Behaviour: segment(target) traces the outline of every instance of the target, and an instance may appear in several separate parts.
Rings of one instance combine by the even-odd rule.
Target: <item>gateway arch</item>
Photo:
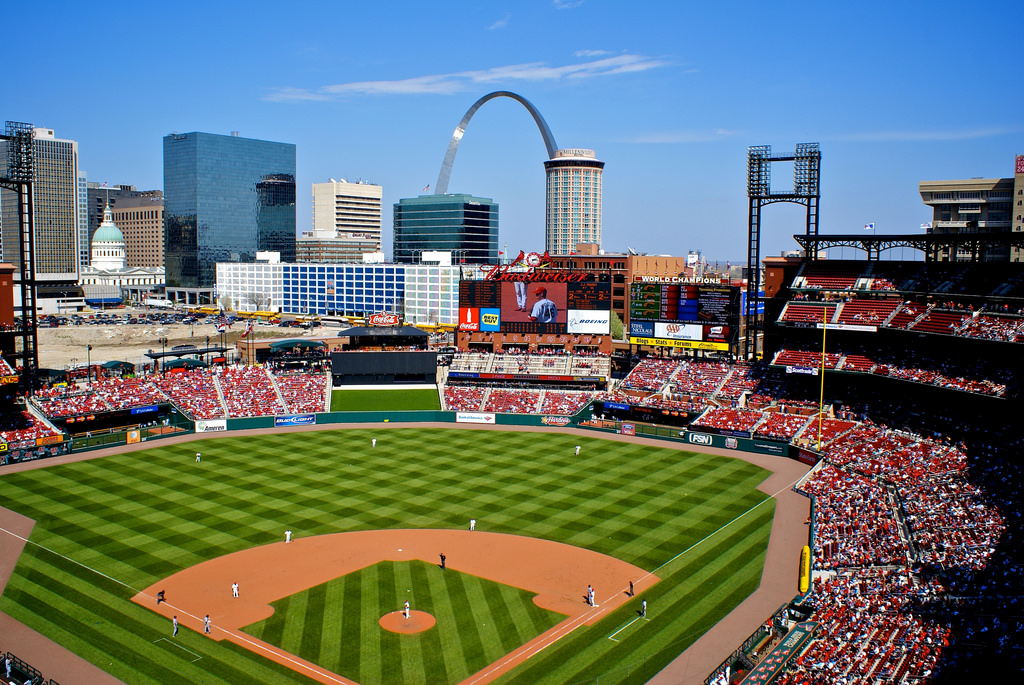
[[[447,193],[451,172],[458,149],[459,144],[472,117],[483,104],[498,97],[505,97],[513,99],[523,105],[533,117],[543,138],[547,151],[549,159],[553,159],[558,148],[548,125],[536,107],[530,102],[518,94],[507,91],[496,91],[483,96],[470,107],[456,128],[454,132],[445,156],[434,191],[434,195],[443,195]]]

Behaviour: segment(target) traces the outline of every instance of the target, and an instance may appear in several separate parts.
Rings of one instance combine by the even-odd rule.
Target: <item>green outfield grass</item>
[[[343,390],[333,389],[331,397],[331,412],[350,411],[393,411],[416,410],[440,410],[440,401],[437,389],[385,390]]]
[[[565,619],[564,615],[538,608],[532,601],[532,593],[420,561],[406,562],[383,562],[273,603],[275,613],[271,618],[244,628],[244,632],[365,685],[420,682],[433,683],[459,682]],[[413,608],[433,615],[437,622],[435,628],[416,634],[402,635],[379,629],[379,617],[399,609],[407,598]],[[322,626],[316,640],[310,640],[307,632],[288,628],[309,625]],[[473,599],[487,607],[488,622],[481,625]],[[461,640],[469,634],[480,639]],[[401,654],[400,660],[383,656]]]
[[[663,580],[647,592],[649,619],[624,628],[613,641],[606,638],[631,622],[640,597],[596,624],[580,628],[502,678],[500,682],[535,683],[627,682],[638,682],[660,669],[757,587],[775,504],[755,488],[768,473],[742,461],[672,449],[558,434],[405,428],[288,433],[203,440],[203,464],[194,464],[195,444],[170,446],[16,474],[0,474],[3,505],[38,522],[0,602],[1,609],[128,683],[279,684],[312,681],[229,643],[218,643],[184,628],[173,643],[167,620],[129,601],[138,590],[197,562],[279,540],[286,527],[303,537],[344,531],[390,528],[463,528],[470,517],[484,530],[534,536],[589,548],[655,571]],[[350,589],[365,587],[367,574],[387,573],[381,565],[327,584],[325,591],[341,591],[342,608],[316,608],[316,602],[289,602],[284,619],[303,639],[297,649],[346,663],[345,650],[367,647],[355,668],[370,683],[457,682],[476,652],[494,637],[467,623],[444,633],[436,628],[421,634],[423,659],[412,658],[400,639],[398,654],[388,653],[389,638],[362,626],[348,630]],[[431,601],[482,609],[495,600],[494,588],[467,591],[467,578],[460,587],[432,585]],[[393,582],[351,600],[385,607],[398,586]],[[325,611],[341,611],[343,647],[332,651],[324,626],[337,624]],[[502,653],[529,638],[529,629],[501,630]],[[499,585],[499,595],[511,614],[522,603]],[[412,563],[392,574],[429,572]],[[255,629],[271,635],[276,616]],[[581,457],[572,456],[575,443],[584,446]],[[531,618],[535,630],[548,619]]]

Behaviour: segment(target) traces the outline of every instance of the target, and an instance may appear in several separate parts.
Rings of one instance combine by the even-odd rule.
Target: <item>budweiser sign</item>
[[[582,272],[569,272],[553,271],[531,267],[524,271],[511,271],[512,265],[481,265],[480,269],[485,273],[485,280],[506,281],[545,282],[560,282],[565,283],[586,281],[592,277],[592,273]]]
[[[400,320],[398,315],[392,313],[384,312],[372,314],[368,319],[368,325],[373,326],[393,326],[398,324]]]

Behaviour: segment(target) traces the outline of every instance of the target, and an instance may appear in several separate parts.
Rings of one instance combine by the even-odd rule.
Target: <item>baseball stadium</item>
[[[18,326],[5,325],[0,529],[0,641],[16,677],[51,683],[906,683],[961,682],[966,672],[1018,673],[1024,625],[1016,615],[1020,561],[1013,539],[1019,528],[1020,345],[1024,343],[1024,270],[1016,263],[777,258],[765,260],[764,307],[752,328],[740,308],[740,285],[729,282],[629,284],[630,345],[616,347],[608,330],[568,329],[571,312],[608,322],[611,284],[595,272],[557,280],[536,266],[525,272],[565,318],[547,322],[520,320],[513,282],[462,281],[459,331],[427,333],[397,322],[287,338],[235,332],[224,347],[151,349],[143,366],[93,356],[86,368],[25,393],[15,351]],[[828,249],[831,238],[801,236],[811,255]],[[744,335],[756,332],[758,356],[741,354]]]

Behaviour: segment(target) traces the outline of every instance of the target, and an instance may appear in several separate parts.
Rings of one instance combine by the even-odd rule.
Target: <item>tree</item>
[[[229,295],[224,295],[219,299],[220,306],[223,311],[232,311],[232,299]]]
[[[251,291],[246,294],[246,304],[253,306],[255,311],[264,311],[270,306],[271,298],[269,294],[261,291]]]
[[[611,335],[614,340],[624,340],[624,325],[621,319],[614,310],[610,312],[610,329]]]

